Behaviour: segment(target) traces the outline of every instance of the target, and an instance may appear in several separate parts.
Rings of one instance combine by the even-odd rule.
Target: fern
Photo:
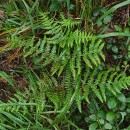
[[[20,39],[13,37],[15,38],[8,39],[8,40],[13,46],[19,42],[17,41],[20,41],[21,46],[23,49],[23,58],[26,59],[30,56],[35,64],[36,65],[40,65],[44,67],[50,66],[49,74],[50,72],[51,74],[52,75],[63,76],[67,77],[63,73],[67,68],[71,74],[69,74],[73,76],[73,81],[77,79],[84,71],[85,70],[87,70],[87,77],[88,77],[88,73],[89,68],[93,69],[95,65],[96,66],[97,66],[101,64],[101,59],[105,60],[105,57],[102,50],[104,46],[104,43],[100,40],[97,39],[96,36],[93,36],[84,31],[76,29],[76,27],[80,22],[81,21],[66,20],[62,15],[61,17],[61,21],[59,22],[52,20],[54,19],[50,19],[45,15],[47,14],[42,13],[41,16],[42,24],[43,28],[45,31],[43,40],[40,40],[36,43],[34,38],[27,40],[19,40]],[[120,89],[116,87],[117,85],[121,86],[121,82],[119,80],[123,79],[119,77],[116,77],[114,82],[114,80],[115,74],[110,75],[110,71],[100,73],[99,76],[97,69],[94,69],[94,70],[89,78],[85,78],[85,76],[83,80],[81,75],[81,79],[83,83],[84,96],[86,100],[87,102],[88,100],[89,88],[93,89],[92,90],[99,99],[103,102],[103,100],[106,101],[106,96],[105,92],[106,90],[106,86],[108,86],[108,88],[112,93],[116,95],[116,92],[120,93]],[[57,94],[53,94],[56,96],[51,96],[50,92],[47,94],[51,101],[58,107],[58,106],[56,102],[58,102],[58,98]],[[127,88],[127,83],[123,83],[123,87]],[[107,84],[106,78],[110,77]],[[51,88],[52,90],[51,94],[56,89]],[[56,99],[57,97],[57,101],[52,101],[52,100]],[[80,89],[79,95],[82,91]],[[28,44],[24,43],[28,42]],[[101,83],[101,79],[102,77],[102,81]],[[97,78],[97,80],[94,79]]]
[[[85,62],[86,66],[87,67],[94,68],[92,67],[96,65],[97,66],[101,63],[100,58],[100,56],[105,60],[104,56],[102,51],[104,43],[100,42],[102,41],[97,41],[95,37],[93,36],[88,36],[87,33],[85,39],[80,39],[77,41],[82,43],[75,43],[77,42],[76,40],[80,37],[76,36],[75,39],[75,41],[73,41],[73,46],[65,45],[67,46],[62,47],[58,44],[59,45],[53,45],[49,43],[48,42],[47,38],[45,37],[43,41],[38,41],[35,45],[34,43],[34,39],[30,40],[30,42],[28,46],[24,46],[24,43],[26,43],[26,41],[23,41],[23,55],[24,59],[27,59],[28,57],[32,57],[33,61],[34,61],[35,65],[42,64],[44,67],[49,65],[51,68],[52,75],[54,75],[57,71],[59,76],[60,76],[65,68],[66,68],[68,64],[70,68],[74,78],[77,78],[74,76],[79,75],[80,75],[82,71],[82,65],[83,67]],[[83,44],[81,40],[85,41],[84,42]],[[66,42],[69,43],[69,42],[70,41]],[[84,35],[84,32],[83,33]],[[12,39],[13,41],[13,38]]]
[[[105,91],[109,91],[108,90],[114,94],[116,97],[116,93],[120,93],[122,89],[128,89],[130,77],[125,76],[124,74],[119,74],[121,73],[113,72],[110,68],[110,70],[100,72],[96,69],[94,69],[93,72],[89,70],[88,72],[87,70],[87,77],[88,79],[85,85],[86,77],[86,76],[84,77],[83,84],[84,93],[84,97],[87,102],[89,102],[88,95],[90,87],[91,88],[95,94],[100,100],[101,102],[106,101],[106,95]],[[88,75],[90,75],[91,72],[91,76],[89,78]],[[123,83],[122,81],[123,79]]]
[[[1,119],[0,124],[0,128],[3,129],[12,129],[24,128],[24,126],[26,130],[26,128],[33,129],[43,129],[43,125],[41,124],[46,124],[45,125],[50,123],[50,121],[49,116],[47,119],[42,117],[45,109],[46,109],[47,105],[46,103],[45,105],[45,95],[50,91],[51,94],[52,89],[48,91],[47,88],[54,84],[54,79],[52,80],[50,80],[48,76],[44,72],[44,78],[46,78],[45,83],[43,80],[39,79],[37,75],[32,71],[30,73],[29,71],[27,76],[29,81],[29,88],[28,88],[22,93],[17,91],[17,95],[16,93],[7,103],[1,102],[0,103],[0,117]],[[59,103],[59,100],[58,102],[54,96],[52,102],[54,101],[54,105],[56,103]],[[51,98],[49,98],[50,102],[51,100]],[[59,108],[59,104],[58,104],[58,108]],[[55,111],[52,112],[55,113]],[[55,126],[56,125],[52,126],[55,127]],[[44,84],[44,88],[43,86]],[[55,84],[56,86],[56,83]],[[57,93],[58,95],[58,92]],[[47,112],[48,114],[48,111]]]
[[[7,104],[3,103],[0,104],[1,110],[5,112],[12,112],[14,115],[14,112],[25,115],[31,112],[35,115],[29,115],[31,124],[31,120],[36,120],[36,126],[42,127],[40,123],[41,119],[41,115],[46,108],[47,105],[54,106],[48,109],[54,109],[54,113],[61,110],[54,120],[49,120],[51,119],[42,115],[49,123],[55,127],[58,122],[62,120],[69,110],[73,103],[76,103],[78,109],[82,113],[82,101],[84,100],[89,103],[89,100],[91,97],[90,93],[93,92],[98,99],[102,102],[107,100],[106,92],[112,92],[116,97],[117,93],[121,93],[122,89],[128,89],[130,82],[130,77],[126,76],[124,73],[120,73],[111,69],[107,70],[105,69],[100,72],[98,68],[101,63],[105,61],[105,56],[103,53],[104,42],[96,37],[83,30],[78,29],[78,25],[81,24],[81,21],[75,21],[71,19],[67,19],[61,15],[61,19],[59,21],[55,21],[49,18],[45,13],[41,13],[41,23],[44,37],[40,39],[34,37],[30,39],[21,39],[20,37],[16,37],[6,38],[9,43],[7,47],[3,51],[3,52],[21,47],[21,56],[28,65],[28,59],[31,59],[31,61],[34,65],[29,72],[27,70],[27,78],[29,82],[29,87],[25,91],[25,95],[21,95],[18,91],[14,98],[10,99]],[[38,71],[38,75],[35,74],[34,71]],[[2,118],[4,114],[6,113],[2,113]]]

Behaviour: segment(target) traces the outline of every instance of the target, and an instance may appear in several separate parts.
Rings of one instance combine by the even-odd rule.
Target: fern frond
[[[128,88],[129,80],[130,77],[128,77],[124,75],[120,74],[116,72],[113,72],[111,69],[106,71],[103,71],[99,73],[98,69],[94,69],[93,72],[92,72],[90,77],[88,78],[88,75],[90,75],[90,71],[86,72],[88,73],[87,76],[88,79],[87,79],[84,77],[83,83],[84,95],[84,99],[88,102],[89,102],[88,97],[88,95],[91,87],[92,90],[95,94],[100,100],[101,102],[106,101],[106,96],[105,91],[109,91],[108,90],[114,94],[115,95],[117,94],[115,93],[120,93],[122,89],[124,89]],[[121,81],[124,80],[123,82]]]

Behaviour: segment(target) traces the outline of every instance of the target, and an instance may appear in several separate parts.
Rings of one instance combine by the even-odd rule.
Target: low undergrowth
[[[69,0],[65,1],[53,0],[47,2],[35,0],[7,1],[2,0],[0,7],[0,62],[0,129],[3,130],[28,130],[44,130],[42,129],[48,130],[52,129],[57,130],[94,130],[98,129],[103,130],[109,129],[116,130],[130,130],[130,95],[129,91],[130,83],[130,72],[129,68],[130,56],[130,30],[129,7],[130,1],[111,1],[111,4],[106,2],[93,0],[73,1]],[[122,8],[124,10],[125,16],[119,15]]]

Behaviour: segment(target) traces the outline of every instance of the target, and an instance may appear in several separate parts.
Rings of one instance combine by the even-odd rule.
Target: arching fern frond
[[[85,74],[83,82],[84,97],[87,102],[89,102],[88,93],[89,95],[89,90],[92,89],[92,90],[98,98],[99,98],[101,102],[106,101],[106,91],[108,91],[108,90],[116,96],[116,94],[121,92],[122,89],[128,89],[128,87],[130,83],[130,77],[127,77],[126,75],[115,72],[114,73],[111,69],[106,71],[99,72],[99,70],[98,69],[94,69],[92,72],[92,70],[88,70],[86,71],[87,75],[87,76]],[[89,78],[88,76],[89,74]],[[85,78],[87,77],[87,79]]]
[[[52,20],[54,19],[49,19],[46,14],[42,13],[41,16],[42,25],[44,30],[44,36],[43,40],[36,41],[34,37],[32,39],[26,40],[21,40],[16,37],[6,40],[10,43],[10,45],[19,47],[19,42],[22,49],[24,59],[27,59],[28,57],[32,58],[32,59],[35,64],[36,65],[40,65],[39,64],[44,67],[49,65],[51,67],[51,71],[52,75],[53,75],[58,72],[58,76],[60,76],[67,66],[68,65],[68,63],[74,78],[76,78],[76,75],[80,75],[82,73],[82,69],[85,63],[87,68],[88,67],[93,68],[94,66],[98,66],[101,62],[102,59],[105,60],[105,57],[102,50],[104,46],[104,43],[100,40],[98,40],[95,36],[91,35],[86,32],[82,30],[79,30],[76,28],[80,21],[68,20],[62,17],[61,21],[59,22]]]

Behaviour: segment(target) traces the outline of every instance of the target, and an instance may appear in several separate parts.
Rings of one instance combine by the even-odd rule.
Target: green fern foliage
[[[73,91],[74,89],[73,85],[69,83],[76,82],[77,77],[81,77],[82,84],[83,90],[79,89],[77,103],[82,99],[82,91],[86,101],[89,102],[89,93],[90,87],[101,102],[106,101],[106,87],[115,95],[120,92],[121,88],[127,88],[128,82],[128,78],[125,76],[119,75],[115,71],[112,75],[110,70],[106,71],[103,71],[99,74],[97,68],[101,63],[103,61],[105,61],[105,56],[103,53],[104,42],[99,39],[95,36],[89,34],[83,30],[76,29],[81,21],[75,21],[71,19],[67,19],[61,14],[61,20],[55,21],[49,18],[45,13],[40,13],[42,27],[44,31],[43,33],[44,37],[38,40],[34,38],[26,40],[23,40],[17,37],[12,37],[7,39],[10,45],[6,49],[8,50],[14,47],[21,47],[25,61],[29,58],[32,58],[33,62],[36,66],[41,66],[46,69],[47,69],[49,65],[49,74],[60,77],[68,77],[68,85],[63,84],[63,91],[60,92],[63,93],[64,89],[67,87],[69,93]],[[56,91],[56,88],[50,87],[47,91],[47,96],[55,105],[58,109],[59,96]],[[61,82],[65,80],[61,78]],[[46,83],[48,84],[51,82],[50,81]],[[85,76],[81,76],[81,74],[84,75]],[[66,72],[68,73],[66,76]],[[57,86],[61,84],[57,84]],[[52,93],[54,93],[52,97]],[[66,93],[62,94],[62,96]],[[72,88],[72,90],[69,89]]]
[[[84,93],[83,96],[84,94],[84,99],[88,102],[89,102],[89,98],[87,97],[89,97],[88,93],[89,95],[89,90],[92,89],[92,90],[95,94],[100,100],[101,102],[106,101],[106,92],[110,91],[112,93],[116,96],[117,93],[121,93],[121,90],[124,89],[128,89],[128,87],[130,84],[130,77],[127,77],[126,75],[115,72],[114,73],[111,69],[106,71],[99,72],[99,71],[96,67],[93,71],[91,70],[87,70],[86,72],[87,74],[87,79],[85,74],[85,77],[84,75],[83,86]],[[89,75],[91,76],[88,77],[88,75]]]
[[[84,66],[92,68],[96,66],[100,65],[102,59],[105,60],[105,57],[102,50],[104,46],[104,43],[100,40],[99,40],[94,36],[87,34],[87,32],[76,29],[75,30],[77,23],[72,21],[67,23],[66,27],[65,24],[64,18],[61,23],[55,22],[52,20],[48,20],[45,15],[43,17],[42,15],[43,23],[43,27],[45,30],[44,36],[43,40],[41,40],[37,41],[33,38],[29,40],[21,40],[16,37],[10,39],[10,41],[8,38],[8,41],[12,47],[12,43],[17,45],[19,42],[21,47],[22,45],[23,51],[23,56],[25,60],[29,57],[31,57],[35,64],[36,65],[40,64],[45,67],[46,66],[51,66],[51,72],[53,76],[57,72],[59,77],[68,64],[70,68],[74,78],[76,78],[76,75],[80,75],[82,71],[82,66]],[[53,38],[56,37],[58,38]]]
[[[76,29],[80,23],[80,21],[75,21],[71,19],[67,19],[61,14],[61,20],[55,21],[49,18],[44,12],[40,14],[41,19],[41,23],[44,31],[43,33],[44,37],[38,40],[34,38],[26,40],[22,40],[17,37],[12,37],[7,39],[10,45],[6,49],[8,50],[15,47],[15,48],[20,47],[22,48],[22,54],[25,61],[29,58],[32,58],[33,62],[36,66],[41,66],[49,71],[49,74],[56,76],[61,77],[70,77],[68,83],[75,82],[78,77],[81,77],[83,88],[84,94],[84,98],[88,101],[90,87],[101,102],[106,101],[106,96],[105,92],[107,87],[115,96],[116,92],[120,92],[121,88],[127,88],[128,80],[126,76],[119,75],[116,73],[111,74],[111,70],[105,71],[100,72],[102,73],[98,73],[97,67],[101,64],[102,61],[105,61],[105,56],[103,52],[104,43],[99,39],[95,36],[89,34],[83,30]],[[54,103],[56,107],[59,107],[57,103],[60,97],[55,93],[57,89],[50,87],[47,94],[48,98]],[[79,100],[81,100],[82,90],[79,89],[78,96],[79,94]],[[70,91],[70,88],[75,88],[71,85],[67,85],[67,89],[69,88],[68,92],[74,91],[72,90]],[[70,76],[66,75],[66,70],[68,70]],[[63,84],[63,88],[66,88],[66,84]],[[86,74],[83,74],[85,70]],[[47,69],[49,65],[49,70]],[[63,79],[61,78],[61,82]],[[52,97],[52,93],[54,93]]]
[[[62,120],[69,110],[74,103],[76,104],[79,111],[82,112],[82,102],[85,101],[89,103],[89,101],[91,98],[91,92],[102,102],[107,101],[107,93],[110,92],[115,96],[119,93],[121,93],[122,89],[127,89],[130,85],[130,76],[127,76],[125,73],[114,71],[111,68],[107,70],[105,68],[100,72],[99,67],[105,60],[105,55],[103,54],[104,42],[95,36],[90,34],[84,30],[79,29],[78,27],[81,23],[81,21],[71,20],[73,19],[66,19],[62,14],[59,21],[55,21],[54,19],[50,19],[45,13],[41,13],[40,16],[41,20],[41,24],[43,31],[43,37],[41,38],[34,37],[30,39],[23,39],[20,37],[12,37],[5,39],[8,43],[7,47],[3,49],[1,53],[19,48],[21,52],[21,57],[28,67],[28,59],[32,62],[33,66],[31,69],[27,70],[25,75],[28,80],[29,84],[25,90],[24,95],[19,91],[15,93],[18,93],[6,103],[0,102],[0,118],[4,118],[0,123],[0,129],[9,128],[9,129],[16,128],[21,128],[20,123],[31,129],[35,129],[40,128],[47,123],[54,127],[56,129],[58,128],[57,123]],[[53,111],[53,120],[51,120],[51,115],[47,116],[43,114],[46,109],[50,109],[50,111]],[[6,125],[8,117],[14,124],[10,127]],[[15,112],[18,113],[13,122],[12,119],[14,118]],[[32,120],[36,120],[33,126]],[[25,121],[30,122],[26,125]],[[0,76],[4,74],[2,72]],[[33,112],[33,115],[29,114]],[[7,75],[2,76],[7,77]],[[13,82],[9,82],[10,84]],[[59,114],[55,113],[59,112]]]

